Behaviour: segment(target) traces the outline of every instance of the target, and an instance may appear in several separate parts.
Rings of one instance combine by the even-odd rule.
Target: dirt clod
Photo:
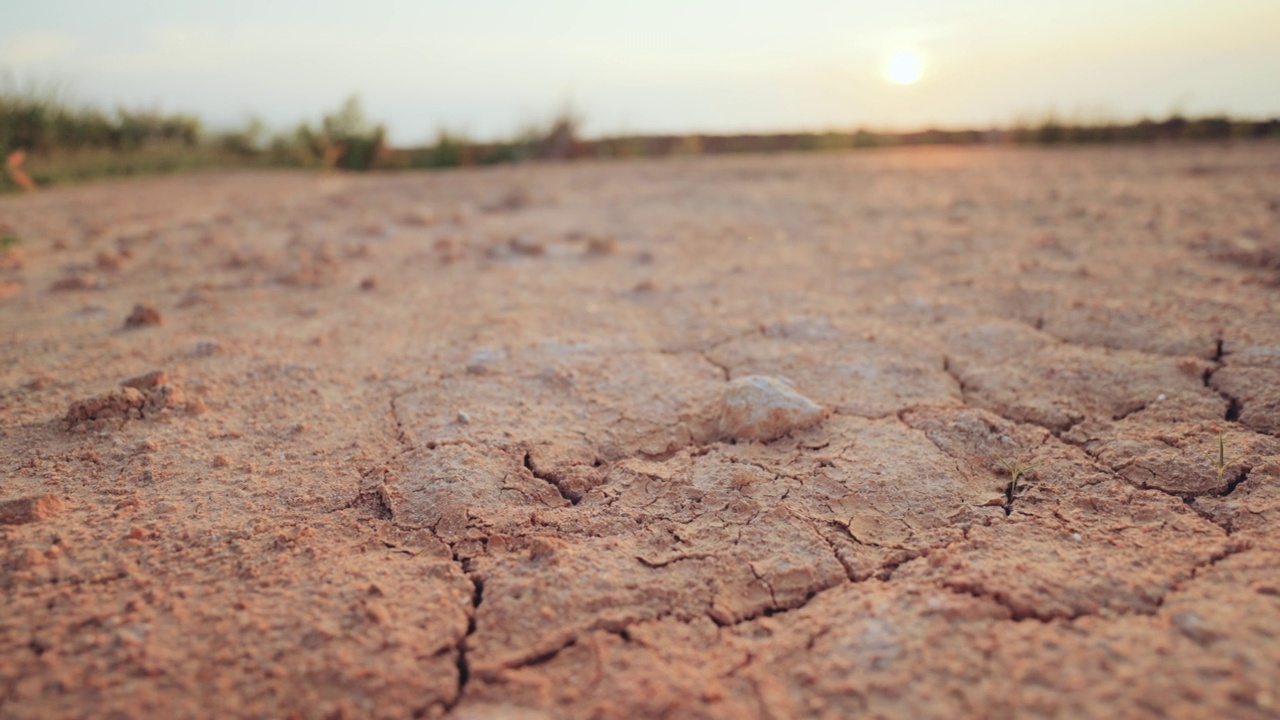
[[[65,503],[56,496],[49,494],[0,500],[0,525],[16,525],[30,523],[47,519],[66,508]]]
[[[601,236],[593,236],[587,239],[586,254],[590,256],[606,256],[615,254],[618,250],[618,241],[615,237]]]
[[[539,257],[546,254],[546,246],[542,243],[526,236],[518,235],[510,238],[508,242],[508,247],[513,254],[531,257]]]
[[[72,291],[81,291],[99,289],[101,286],[99,281],[95,276],[85,273],[79,273],[57,279],[50,286],[50,290],[55,292]]]
[[[153,370],[138,376],[128,378],[121,383],[122,387],[135,388],[140,390],[147,391],[163,385],[168,382],[168,376],[163,370]]]
[[[162,321],[161,314],[153,307],[141,304],[137,304],[126,319],[124,325],[125,328],[136,328],[160,325]]]
[[[173,386],[169,385],[167,376],[163,371],[155,370],[123,381],[120,388],[101,395],[72,403],[63,417],[71,428],[99,429],[128,420],[153,417],[168,407],[176,406],[181,400],[181,396]]]

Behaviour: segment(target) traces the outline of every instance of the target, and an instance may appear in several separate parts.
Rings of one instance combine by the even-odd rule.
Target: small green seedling
[[[1017,497],[1019,490],[1019,484],[1021,479],[1029,473],[1047,462],[1043,461],[1031,464],[1025,464],[1020,461],[1007,459],[998,453],[995,453],[996,457],[1010,475],[1011,478],[1007,490],[1008,499],[1011,501]]]
[[[1218,484],[1222,482],[1225,473],[1228,468],[1240,460],[1240,456],[1227,460],[1225,453],[1225,448],[1224,435],[1219,433],[1219,446],[1217,454],[1210,452],[1208,455],[1216,471]]]
[[[5,234],[0,236],[0,250],[7,250],[17,246],[22,242],[18,236],[11,234]]]

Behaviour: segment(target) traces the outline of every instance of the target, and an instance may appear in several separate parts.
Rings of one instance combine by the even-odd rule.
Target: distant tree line
[[[563,111],[543,125],[529,125],[505,141],[476,141],[461,133],[440,130],[432,144],[394,149],[387,145],[385,127],[368,119],[354,96],[316,124],[304,123],[284,132],[271,132],[262,120],[252,119],[238,130],[208,132],[195,116],[119,108],[113,112],[73,105],[55,92],[19,92],[0,84],[0,150],[13,170],[26,163],[24,172],[0,176],[0,189],[12,189],[20,183],[40,185],[104,175],[162,172],[195,167],[251,166],[321,168],[346,170],[440,168],[556,159],[651,157],[710,154],[823,151],[928,145],[1145,143],[1280,138],[1280,119],[1244,120],[1221,116],[1190,118],[1175,115],[1159,121],[1072,123],[1052,117],[1007,128],[972,130],[931,129],[911,132],[877,132],[866,129],[812,133],[657,135],[639,135],[583,139],[580,118],[570,111]]]
[[[879,132],[863,129],[844,132],[747,134],[641,135],[585,139],[579,136],[577,118],[568,114],[559,116],[545,127],[530,127],[513,139],[499,142],[475,142],[458,133],[441,132],[433,145],[389,150],[382,157],[382,168],[431,168],[478,165],[536,159],[615,158],[715,154],[825,151],[914,146],[1005,144],[1032,145],[1138,143],[1280,139],[1280,119],[1243,120],[1220,116],[1189,118],[1175,115],[1163,120],[1075,124],[1049,118],[1041,122],[1005,128],[948,130],[941,129],[901,132]]]

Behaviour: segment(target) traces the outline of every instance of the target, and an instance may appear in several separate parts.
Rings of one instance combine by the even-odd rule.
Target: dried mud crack
[[[483,599],[483,583],[473,576],[468,576],[474,587],[473,595],[471,603],[472,607],[471,615],[468,621],[466,632],[458,642],[456,649],[457,683],[457,689],[453,700],[449,703],[449,707],[453,707],[463,699],[468,683],[471,678],[471,672],[467,657],[466,641],[476,632],[476,613],[478,612]]]
[[[943,150],[573,164],[377,177],[229,173],[91,186],[0,200],[6,226],[23,239],[21,263],[4,265],[0,320],[0,601],[0,712],[11,718],[79,716],[701,718],[842,717],[1275,717],[1280,617],[1280,301],[1271,271],[1241,259],[1237,246],[1269,252],[1280,147],[1254,145],[1061,151]],[[152,320],[121,329],[142,300]]]

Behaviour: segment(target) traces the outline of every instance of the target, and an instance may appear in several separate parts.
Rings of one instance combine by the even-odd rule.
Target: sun
[[[891,56],[884,67],[884,76],[891,83],[902,85],[913,84],[921,79],[924,69],[924,63],[920,54],[913,51],[900,51]]]

